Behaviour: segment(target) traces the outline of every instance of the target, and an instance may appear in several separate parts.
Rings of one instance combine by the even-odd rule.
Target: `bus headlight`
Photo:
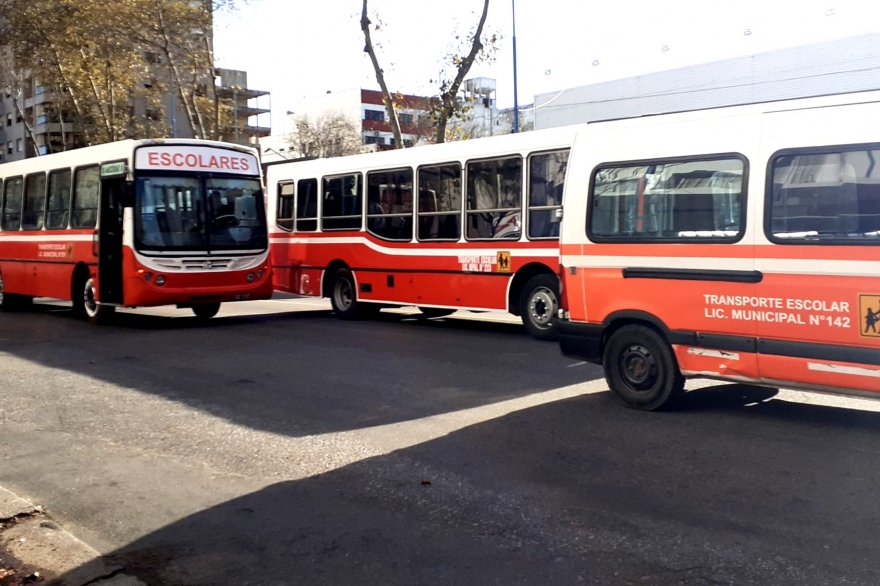
[[[156,285],[161,286],[165,285],[166,280],[164,276],[165,275],[160,275],[156,277],[155,281]]]
[[[256,277],[254,273],[253,272],[249,272],[251,273],[248,273],[246,278],[249,283],[251,283],[255,281]]]

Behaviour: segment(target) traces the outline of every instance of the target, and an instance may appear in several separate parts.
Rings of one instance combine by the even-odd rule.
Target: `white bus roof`
[[[0,178],[25,175],[58,169],[70,168],[107,162],[125,160],[130,161],[136,147],[144,146],[165,145],[218,147],[235,150],[254,155],[259,161],[259,155],[257,150],[251,147],[215,141],[190,139],[146,139],[138,140],[129,139],[120,141],[76,149],[68,151],[8,163],[0,164]]]

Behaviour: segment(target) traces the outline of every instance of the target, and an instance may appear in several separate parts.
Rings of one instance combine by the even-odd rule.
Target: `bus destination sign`
[[[259,165],[256,157],[252,154],[219,148],[192,146],[157,145],[139,148],[136,152],[135,165],[137,170],[154,170],[200,172],[206,172],[254,176],[260,173]]]

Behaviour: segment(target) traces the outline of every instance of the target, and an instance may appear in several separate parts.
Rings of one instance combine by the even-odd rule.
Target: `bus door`
[[[99,246],[98,270],[99,278],[99,298],[102,303],[110,303],[121,304],[123,300],[122,283],[123,260],[122,245],[123,214],[128,186],[125,175],[113,177],[102,177],[101,183],[100,218],[98,230]]]

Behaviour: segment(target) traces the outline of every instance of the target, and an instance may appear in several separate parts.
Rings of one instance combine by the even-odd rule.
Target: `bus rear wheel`
[[[28,307],[32,302],[33,298],[26,296],[6,293],[2,273],[0,273],[0,308],[4,311],[16,311]]]
[[[341,268],[335,273],[330,297],[332,307],[337,318],[345,320],[355,320],[375,315],[381,308],[377,305],[359,302],[357,298],[355,281],[352,272],[346,268]]]
[[[533,277],[526,283],[520,301],[520,314],[526,330],[536,339],[548,341],[554,341],[558,338],[556,325],[558,320],[559,301],[559,285],[557,277],[547,274],[541,274]]]
[[[652,328],[641,325],[627,325],[613,333],[607,343],[603,355],[603,363],[606,380],[611,390],[621,398],[627,406],[637,409],[651,411],[662,408],[682,394],[684,386],[684,379],[679,369],[670,345]]]
[[[425,307],[419,306],[418,308],[421,313],[424,317],[428,319],[445,317],[455,313],[455,309],[446,308],[430,307]]]
[[[95,325],[104,325],[110,322],[115,312],[115,307],[101,304],[96,300],[97,294],[94,279],[88,277],[82,287],[81,300],[81,315],[84,315],[90,324]],[[75,298],[74,303],[77,303]]]
[[[221,304],[219,303],[205,303],[196,305],[191,308],[196,318],[203,320],[207,320],[216,316],[219,311]]]

